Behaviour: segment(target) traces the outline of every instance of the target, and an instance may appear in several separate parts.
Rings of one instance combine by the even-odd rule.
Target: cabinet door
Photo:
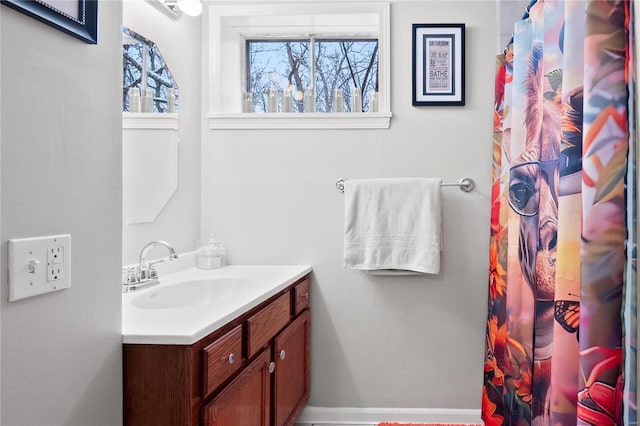
[[[274,389],[274,414],[275,426],[293,425],[298,416],[309,398],[309,357],[310,317],[309,310],[307,310],[294,321],[275,339],[274,348],[276,366],[274,377],[275,382]]]
[[[270,358],[270,348],[267,348],[252,362],[226,387],[208,404],[203,408],[203,422],[205,426],[235,426],[242,425],[269,426],[271,397],[270,390],[270,374],[269,370]]]

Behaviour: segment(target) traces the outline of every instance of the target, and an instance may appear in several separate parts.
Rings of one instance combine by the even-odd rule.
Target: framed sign
[[[412,105],[417,106],[461,106],[465,104],[465,74],[464,53],[465,45],[464,41],[465,29],[465,24],[413,24],[413,86]]]
[[[30,16],[83,41],[90,44],[97,44],[97,25],[98,15],[97,10],[98,4],[98,0],[0,0],[1,3]]]

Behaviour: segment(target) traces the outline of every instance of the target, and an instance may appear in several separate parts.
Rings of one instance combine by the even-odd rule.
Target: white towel
[[[395,179],[355,179],[344,181],[345,207],[344,268],[367,270],[401,270],[435,274],[439,273],[440,261],[442,221],[441,179],[407,178]]]

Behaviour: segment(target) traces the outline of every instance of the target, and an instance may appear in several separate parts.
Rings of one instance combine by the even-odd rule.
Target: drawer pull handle
[[[300,298],[304,298],[309,299],[309,294],[307,291],[306,293],[299,296],[298,297]]]
[[[269,367],[269,373],[273,373],[275,370],[275,364],[274,362],[270,362]]]
[[[286,356],[286,352],[285,350],[281,350],[279,354],[280,359],[283,360],[284,360]]]
[[[231,353],[228,357],[227,361],[228,361],[229,364],[233,364],[235,361],[235,357],[234,353]]]

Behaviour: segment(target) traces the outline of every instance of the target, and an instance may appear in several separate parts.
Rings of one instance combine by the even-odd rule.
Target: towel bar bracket
[[[457,183],[442,183],[441,186],[459,186],[461,190],[461,191],[466,192],[464,193],[471,192],[475,187],[475,182],[470,178],[463,178]]]
[[[472,191],[475,187],[475,183],[472,178],[463,178],[457,183],[442,183],[441,186],[458,186],[463,192],[467,193]],[[340,191],[340,192],[344,192],[344,186],[346,179],[340,178],[336,183],[336,189]]]

